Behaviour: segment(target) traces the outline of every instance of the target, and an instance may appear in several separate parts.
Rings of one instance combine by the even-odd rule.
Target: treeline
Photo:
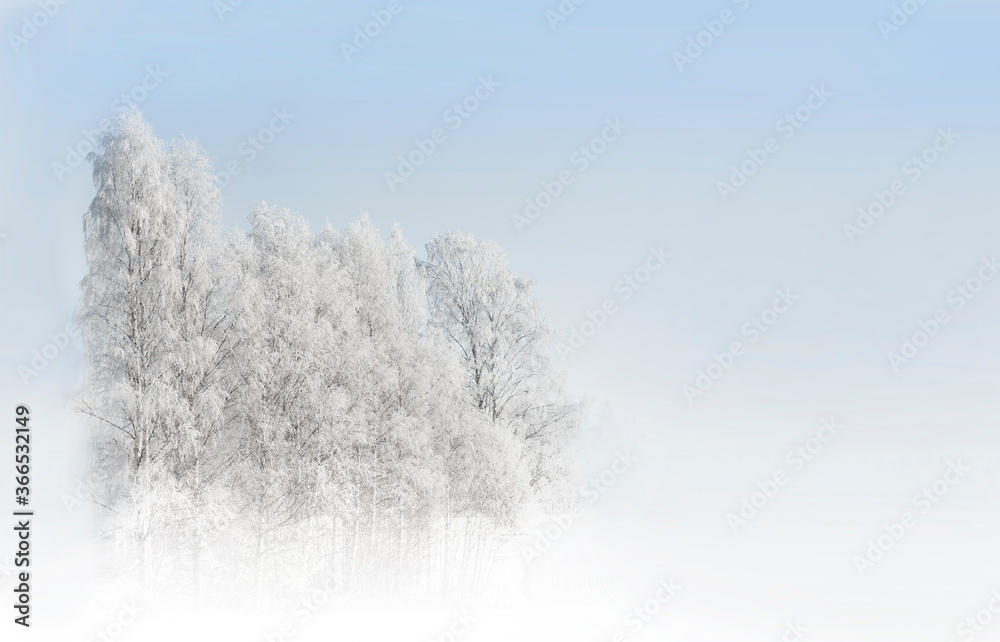
[[[427,261],[419,261],[396,226],[386,242],[364,215],[341,233],[329,227],[315,234],[301,216],[265,204],[252,211],[248,232],[221,233],[220,195],[208,157],[192,140],[159,141],[137,110],[126,111],[92,157],[97,194],[83,218],[88,272],[82,283],[81,323],[90,365],[81,407],[96,427],[93,500],[104,509],[122,577],[133,578],[149,592],[181,591],[197,603],[234,603],[286,598],[323,576],[352,592],[478,593],[484,587],[495,553],[530,506],[552,507],[572,500],[570,442],[580,421],[580,406],[568,400],[548,356],[551,335],[532,296],[532,282],[512,276],[498,246],[457,233],[434,237],[426,246]]]

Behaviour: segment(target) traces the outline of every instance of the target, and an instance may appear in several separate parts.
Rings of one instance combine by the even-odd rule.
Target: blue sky
[[[849,471],[863,493],[891,497],[876,481],[886,445],[996,452],[996,407],[1000,279],[986,285],[901,372],[892,371],[885,355],[947,303],[949,292],[975,275],[983,258],[1000,253],[997,181],[1000,4],[983,0],[929,0],[887,39],[878,25],[895,11],[891,0],[816,3],[770,0],[664,3],[587,0],[553,30],[545,12],[559,10],[557,0],[474,3],[401,1],[399,13],[349,62],[340,49],[389,2],[243,2],[220,19],[210,0],[147,3],[70,1],[16,53],[8,40],[38,8],[34,3],[5,1],[0,16],[5,39],[0,65],[0,235],[0,293],[7,305],[0,321],[4,385],[24,391],[15,369],[66,322],[83,272],[81,217],[94,193],[87,166],[57,179],[52,166],[115,109],[116,97],[141,85],[150,67],[166,74],[138,104],[161,137],[196,137],[222,167],[236,159],[241,170],[224,189],[226,225],[243,225],[250,207],[263,200],[298,210],[316,225],[343,226],[364,208],[384,231],[397,221],[418,250],[432,234],[459,229],[502,244],[519,274],[536,278],[544,311],[558,330],[577,328],[609,297],[620,303],[617,313],[565,363],[573,389],[611,407],[612,441],[641,444],[687,471],[683,479],[669,472],[638,489],[639,506],[676,496],[699,524],[715,493],[734,498],[753,483],[776,443],[794,442],[830,413],[874,430],[851,447],[870,455],[830,465],[830,480]],[[771,303],[779,287],[791,289],[800,301],[693,405],[681,391]],[[853,245],[842,228],[896,180],[906,180],[906,193]],[[770,137],[781,147],[729,201],[720,200],[717,184]],[[412,177],[391,191],[383,176],[438,127],[448,136]],[[575,178],[539,219],[518,232],[510,218],[565,169]],[[643,265],[650,248],[663,245],[673,258],[626,302],[614,284]],[[601,134],[609,117],[628,127],[583,173],[573,169],[572,154]],[[803,104],[818,85],[833,94],[790,139],[776,133],[776,122]],[[681,73],[672,59],[727,9],[735,19]],[[960,136],[914,183],[902,170],[907,160],[933,145],[940,127]],[[500,86],[454,131],[445,122],[445,112],[491,76]],[[78,357],[69,354],[32,382],[33,389],[67,392],[78,374]],[[274,110],[295,116],[250,162],[239,146],[271,123]],[[677,452],[707,463],[686,470]],[[979,498],[998,482],[984,472]]]
[[[457,228],[498,242],[509,251],[514,270],[537,279],[544,308],[555,327],[568,332],[614,291],[614,282],[641,263],[651,244],[671,249],[675,259],[567,364],[581,392],[623,384],[622,394],[684,410],[680,387],[781,285],[798,288],[804,303],[757,356],[763,367],[787,368],[780,389],[797,398],[815,379],[826,393],[868,394],[845,383],[851,377],[870,377],[888,390],[934,380],[934,358],[973,378],[998,348],[988,319],[1000,296],[987,291],[971,304],[985,313],[956,322],[903,377],[887,371],[884,354],[996,245],[994,177],[999,85],[988,80],[1000,53],[993,37],[1000,9],[985,2],[928,2],[886,39],[878,21],[892,19],[893,3],[715,2],[669,7],[646,3],[585,2],[553,29],[547,16],[559,3],[519,2],[473,7],[453,2],[401,2],[390,23],[348,62],[340,49],[388,3],[242,3],[223,14],[209,1],[141,5],[71,0],[15,52],[10,39],[39,8],[27,2],[4,5],[3,132],[5,270],[30,268],[32,279],[4,283],[33,312],[5,320],[30,347],[47,331],[34,314],[57,321],[71,309],[81,271],[80,217],[94,191],[86,164],[56,178],[71,146],[121,107],[118,97],[131,92],[161,137],[195,136],[223,168],[235,160],[241,172],[224,187],[226,225],[241,225],[252,205],[264,200],[298,210],[316,224],[342,226],[364,208],[383,229],[398,221],[417,248],[432,234]],[[855,246],[846,242],[842,225],[901,174],[902,163],[932,143],[940,127],[951,127],[962,137]],[[628,125],[626,131],[532,224],[518,231],[510,218],[571,163],[573,151],[601,133],[609,117]],[[770,137],[781,143],[757,176],[724,203],[717,184]],[[439,127],[448,137],[410,179],[390,190],[384,175]],[[775,122],[804,103],[816,86],[833,95],[788,141],[776,135]],[[500,85],[456,131],[444,120],[445,111],[474,92],[483,77]],[[680,73],[673,58],[726,10],[732,22]],[[250,162],[240,150],[270,122],[276,109],[294,117]],[[762,372],[746,365],[734,378]]]
[[[536,278],[547,315],[563,331],[580,322],[655,243],[671,248],[676,260],[576,357],[583,388],[606,385],[599,373],[610,368],[643,374],[627,387],[659,386],[664,375],[676,391],[706,352],[728,344],[727,328],[739,326],[775,287],[796,285],[804,291],[801,324],[782,330],[791,346],[769,346],[796,370],[808,367],[797,350],[816,350],[822,371],[884,372],[883,351],[988,251],[997,231],[989,179],[994,169],[999,85],[987,80],[999,54],[993,38],[1000,9],[986,2],[928,2],[886,40],[878,21],[892,19],[893,3],[716,2],[671,6],[589,0],[553,29],[545,12],[558,10],[558,2],[517,2],[473,7],[455,2],[401,2],[390,23],[348,62],[340,50],[389,3],[267,3],[248,0],[222,13],[209,1],[140,5],[72,0],[15,53],[9,40],[39,8],[31,3],[6,3],[2,20],[9,39],[3,56],[5,199],[3,224],[10,239],[57,248],[32,270],[47,297],[30,303],[58,316],[71,306],[80,272],[79,218],[93,193],[86,166],[57,178],[54,164],[121,105],[116,98],[140,86],[152,68],[162,75],[138,103],[161,137],[196,137],[222,168],[235,159],[241,170],[224,189],[226,224],[241,225],[251,205],[265,200],[298,210],[315,223],[341,226],[365,208],[384,229],[397,220],[418,248],[433,233],[457,229],[495,240],[508,250],[516,271]],[[953,127],[963,138],[858,246],[846,245],[841,227],[876,189],[888,187],[907,158],[932,142],[939,127]],[[617,118],[629,128],[538,220],[518,233],[510,219],[569,163],[572,152],[601,132],[606,118]],[[718,199],[717,183],[775,132],[775,122],[804,102],[817,85],[834,95],[729,202]],[[384,175],[438,127],[448,138],[406,183],[388,190]],[[475,90],[483,76],[500,85],[457,131],[445,124],[443,113]],[[680,73],[673,58],[726,10],[731,23]],[[238,150],[270,122],[275,109],[295,116],[250,162]],[[950,339],[976,353],[981,345],[954,332]],[[24,264],[8,250],[3,260]]]

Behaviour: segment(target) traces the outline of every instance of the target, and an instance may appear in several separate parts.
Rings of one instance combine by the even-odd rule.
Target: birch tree
[[[176,486],[169,478],[169,458],[177,440],[169,432],[177,408],[169,359],[172,348],[170,320],[182,287],[183,240],[189,224],[175,211],[176,191],[172,184],[166,150],[136,109],[124,111],[113,131],[102,138],[100,153],[92,156],[97,194],[84,217],[84,233],[88,271],[83,283],[82,327],[93,365],[83,409],[105,428],[109,444],[99,452],[109,458],[102,468],[109,476],[108,491],[125,495],[105,497],[109,504],[120,501],[130,506],[118,532],[131,534],[143,548],[143,573],[148,590],[152,584],[152,534],[168,514],[177,497]]]
[[[501,249],[494,243],[475,240],[472,235],[454,234],[435,236],[427,245],[428,301],[432,323],[443,332],[459,355],[466,371],[465,387],[471,403],[496,424],[504,426],[521,444],[521,460],[536,497],[548,502],[559,501],[566,490],[569,444],[579,424],[580,406],[566,399],[561,375],[553,366],[549,355],[552,332],[541,317],[537,301],[532,296],[533,281],[513,276]]]
[[[169,145],[167,158],[169,178],[174,191],[173,211],[180,225],[175,270],[180,281],[166,320],[168,351],[169,388],[173,394],[173,413],[164,417],[167,437],[170,441],[170,465],[186,500],[184,525],[191,539],[191,570],[194,603],[200,605],[203,538],[206,515],[221,519],[228,511],[228,494],[214,482],[228,467],[230,460],[219,447],[220,436],[227,425],[226,408],[229,397],[237,384],[227,366],[239,341],[233,331],[230,276],[234,262],[218,233],[220,195],[207,154],[193,141],[182,137]]]
[[[190,139],[161,143],[137,110],[126,111],[92,157],[97,193],[83,219],[88,271],[82,285],[82,320],[90,364],[82,409],[99,427],[95,464],[103,484],[98,500],[113,517],[108,524],[126,554],[136,551],[147,592],[158,578],[165,593],[185,584],[197,605],[205,595],[246,592],[258,603],[296,588],[315,572],[344,577],[357,592],[405,590],[475,594],[483,588],[498,546],[516,529],[528,503],[566,500],[571,440],[579,422],[580,406],[569,400],[548,355],[551,334],[532,295],[532,282],[513,276],[499,247],[458,233],[433,238],[421,263],[397,225],[384,237],[364,214],[341,232],[328,228],[315,235],[303,216],[265,203],[251,211],[248,231],[221,235],[220,196],[207,155]]]
[[[344,399],[329,379],[331,353],[340,347],[331,335],[328,319],[319,315],[318,271],[312,233],[303,218],[288,211],[264,205],[253,211],[249,236],[237,243],[241,268],[241,304],[239,332],[245,337],[235,359],[240,388],[233,400],[241,434],[235,446],[238,466],[231,479],[243,498],[236,510],[250,521],[254,536],[254,582],[258,598],[263,590],[267,561],[294,544],[294,529],[310,517],[317,498],[317,450],[323,428],[339,422]]]

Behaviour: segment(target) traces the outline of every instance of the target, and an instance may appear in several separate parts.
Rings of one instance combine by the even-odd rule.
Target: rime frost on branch
[[[104,509],[125,571],[151,592],[188,588],[193,600],[245,598],[259,602],[323,575],[347,590],[477,594],[486,583],[497,549],[515,531],[528,506],[554,507],[573,501],[569,444],[580,422],[581,409],[563,394],[561,376],[548,360],[551,335],[531,294],[532,283],[513,276],[499,247],[461,234],[438,235],[427,244],[427,260],[419,262],[397,226],[386,242],[364,214],[341,233],[330,228],[314,233],[302,216],[263,203],[251,213],[249,231],[224,236],[220,230],[220,195],[207,154],[189,139],[161,143],[136,109],[126,111],[92,157],[97,194],[84,218],[88,273],[82,283],[81,322],[91,364],[81,406],[95,426],[95,498]]]

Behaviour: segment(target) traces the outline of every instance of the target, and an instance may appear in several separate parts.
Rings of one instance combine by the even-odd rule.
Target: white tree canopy
[[[580,420],[579,406],[568,400],[548,355],[551,332],[540,316],[530,282],[512,275],[498,246],[456,233],[433,238],[421,263],[397,225],[384,238],[365,213],[340,232],[329,227],[315,234],[303,216],[265,203],[252,210],[247,232],[220,234],[220,195],[207,154],[188,138],[162,144],[136,109],[126,111],[92,157],[97,193],[84,219],[88,273],[82,284],[81,312],[91,366],[81,406],[97,428],[95,467],[102,484],[99,494],[124,559],[131,559],[147,590],[189,582],[196,597],[234,593],[260,601],[320,570],[335,575],[356,590],[481,591],[497,548],[517,529],[528,503],[566,501],[571,438]]]

